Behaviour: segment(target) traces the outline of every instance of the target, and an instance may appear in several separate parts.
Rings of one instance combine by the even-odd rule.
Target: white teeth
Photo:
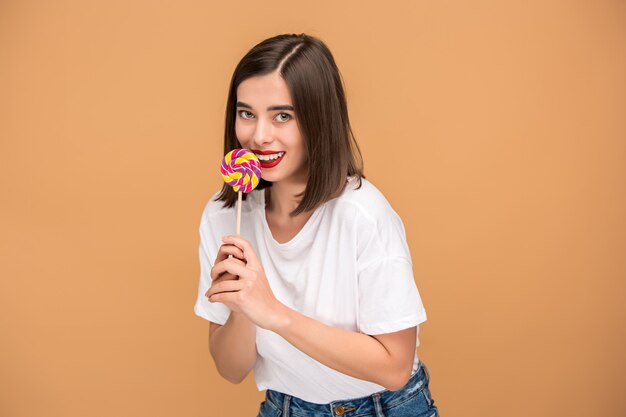
[[[264,161],[269,161],[274,160],[284,155],[284,152],[279,152],[279,153],[268,155],[264,155],[256,154],[259,160]]]

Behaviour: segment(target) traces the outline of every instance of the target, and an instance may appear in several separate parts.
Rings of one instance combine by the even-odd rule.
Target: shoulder
[[[224,207],[224,202],[216,200],[219,194],[219,190],[212,195],[210,197],[207,202],[206,202],[202,212],[201,221],[203,223],[208,221],[215,216],[226,215],[232,211],[232,208],[228,208]]]
[[[355,178],[351,177],[341,196],[337,198],[336,205],[340,208],[350,210],[363,217],[371,222],[377,223],[390,217],[396,217],[397,214],[387,199],[383,194],[373,183],[362,177],[360,187]]]
[[[210,197],[204,206],[201,218],[201,222],[206,222],[213,218],[223,216],[231,216],[236,215],[236,204],[232,207],[224,207],[225,202],[217,200],[217,198],[221,191],[220,189]],[[254,190],[246,196],[246,200],[242,202],[242,213],[248,212],[254,209],[258,204],[260,195],[258,193],[263,190]]]
[[[343,193],[337,200],[336,210],[340,211],[343,218],[350,218],[357,236],[358,253],[362,255],[365,263],[376,259],[394,256],[410,257],[408,250],[404,225],[400,217],[380,190],[368,180],[362,179],[361,188],[356,182],[350,181]]]

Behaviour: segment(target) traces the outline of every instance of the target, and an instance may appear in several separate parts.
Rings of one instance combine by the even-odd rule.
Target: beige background
[[[229,79],[239,59],[256,42],[282,32],[304,32],[322,38],[332,50],[345,79],[351,119],[365,158],[366,175],[385,194],[404,221],[414,262],[415,278],[430,319],[422,326],[419,354],[431,371],[431,390],[443,416],[626,416],[625,386],[626,204],[626,7],[623,1],[406,1],[402,2],[320,1],[316,3],[243,1],[221,4],[197,1],[47,1],[2,0],[0,12],[0,415],[10,417],[41,416],[254,416],[265,393],[257,392],[252,375],[239,386],[221,380],[208,353],[208,323],[193,314],[199,271],[197,254],[199,217],[208,197],[222,185],[217,169],[222,153],[223,116]]]

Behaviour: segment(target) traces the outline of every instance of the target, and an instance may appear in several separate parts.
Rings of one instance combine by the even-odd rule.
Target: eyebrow
[[[276,106],[271,106],[267,108],[268,111],[275,110],[289,110],[294,111],[294,107],[290,105],[278,105]],[[238,101],[236,104],[236,107],[242,107],[246,108],[253,109],[249,104],[242,102]]]

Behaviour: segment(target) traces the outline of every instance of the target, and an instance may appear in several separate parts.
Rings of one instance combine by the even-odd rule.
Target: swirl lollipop
[[[242,192],[249,193],[258,185],[261,175],[261,170],[260,163],[256,155],[252,152],[245,149],[237,148],[226,154],[221,163],[220,168],[220,172],[224,181],[229,185],[233,187],[234,191],[238,192],[237,215],[237,223],[236,234],[239,235],[241,214]]]

